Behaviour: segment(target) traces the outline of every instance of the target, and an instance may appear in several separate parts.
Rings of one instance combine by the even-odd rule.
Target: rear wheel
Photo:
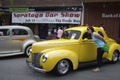
[[[25,51],[25,55],[28,56],[31,54],[31,50],[32,46],[30,45],[26,47]]]
[[[112,63],[116,63],[119,59],[119,52],[118,51],[114,51],[113,55],[112,56]]]
[[[59,61],[56,66],[54,71],[56,71],[54,72],[58,75],[63,75],[67,74],[70,69],[70,65],[69,61],[64,59],[64,60]]]

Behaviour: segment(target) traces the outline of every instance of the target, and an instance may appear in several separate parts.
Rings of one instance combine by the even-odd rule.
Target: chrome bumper
[[[31,62],[27,59],[26,58],[26,63],[28,66],[29,67],[36,71],[45,73],[46,71],[43,69],[33,66]]]

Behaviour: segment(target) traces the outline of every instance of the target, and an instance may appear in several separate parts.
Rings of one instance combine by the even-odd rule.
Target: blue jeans
[[[102,48],[97,48],[97,67],[99,67],[100,69],[102,62],[102,58],[104,51],[103,52]]]

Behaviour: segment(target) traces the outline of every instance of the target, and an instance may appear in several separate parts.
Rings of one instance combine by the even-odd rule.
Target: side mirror
[[[84,38],[82,41],[84,42],[90,40],[88,38]]]
[[[87,38],[82,39],[85,40],[85,41],[89,39]]]

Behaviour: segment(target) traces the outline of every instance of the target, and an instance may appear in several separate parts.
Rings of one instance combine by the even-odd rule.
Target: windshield
[[[67,31],[64,31],[62,37],[62,38],[67,39],[79,39],[81,32],[76,30],[71,30]]]

